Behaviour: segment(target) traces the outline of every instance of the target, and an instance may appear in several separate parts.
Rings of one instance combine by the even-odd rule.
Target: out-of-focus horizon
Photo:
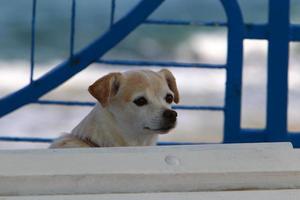
[[[152,61],[157,60],[222,64],[226,62],[226,28],[222,27],[213,28],[194,26],[172,26],[142,25],[112,50],[103,58],[146,60]],[[30,43],[30,26],[32,1],[2,0],[0,8],[0,98],[13,92],[28,84],[29,78]],[[36,68],[34,78],[38,77],[64,60],[68,57],[70,28],[71,1],[65,0],[40,1],[37,4],[36,39]],[[91,107],[73,107],[28,105],[0,119],[0,135],[12,136],[56,137],[63,132],[69,132],[89,111]],[[245,40],[244,60],[242,120],[242,127],[261,128],[265,127],[267,55],[267,42],[263,40]],[[169,68],[176,76],[181,96],[181,104],[222,106],[224,102],[225,70],[187,69]],[[222,112],[194,111],[179,111],[178,127],[169,134],[162,137],[162,141],[218,142],[222,141],[223,117]],[[110,0],[78,0],[77,5],[75,42],[75,50],[80,50],[108,29],[110,13]],[[171,19],[201,21],[226,21],[225,14],[219,0],[205,0],[201,1],[193,0],[166,0],[160,8],[149,17],[153,19]],[[94,101],[87,92],[88,85],[101,76],[112,71],[126,71],[129,67],[116,67],[104,65],[94,64],[52,92],[46,95],[43,99]],[[300,102],[300,60],[300,45],[296,43],[290,43],[289,100],[289,130],[300,131],[300,118],[298,109]],[[268,18],[268,0],[239,0],[245,23],[266,23]],[[117,0],[116,15],[116,21],[136,4],[139,0]],[[0,142],[0,148],[26,148],[45,147],[45,144],[19,143]],[[300,23],[299,2],[291,0],[291,23]]]

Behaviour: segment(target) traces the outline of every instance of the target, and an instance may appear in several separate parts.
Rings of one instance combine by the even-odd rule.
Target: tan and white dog
[[[64,135],[56,140],[51,144],[50,148],[97,147],[132,146],[138,146],[155,145],[159,134],[163,134],[175,127],[176,123],[177,114],[171,107],[171,102],[179,103],[179,95],[175,79],[172,73],[166,69],[157,72],[146,70],[129,71],[122,73],[111,73],[99,79],[89,87],[90,94],[98,100],[97,104],[89,114],[68,134]]]

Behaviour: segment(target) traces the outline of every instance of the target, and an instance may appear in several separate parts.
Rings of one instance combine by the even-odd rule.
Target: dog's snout
[[[177,117],[177,112],[173,110],[168,109],[163,112],[163,117],[171,122],[175,122]]]

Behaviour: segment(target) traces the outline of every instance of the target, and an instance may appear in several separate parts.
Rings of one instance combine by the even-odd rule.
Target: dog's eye
[[[133,101],[137,106],[143,106],[147,104],[148,103],[147,99],[143,97],[140,97],[136,99]]]
[[[166,102],[170,104],[173,102],[173,96],[171,94],[167,94],[165,98]]]

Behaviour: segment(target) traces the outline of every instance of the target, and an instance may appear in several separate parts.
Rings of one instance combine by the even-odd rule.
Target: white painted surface
[[[0,195],[45,195],[64,194],[68,195],[81,194],[132,193],[182,192],[239,190],[284,189],[300,189],[300,152],[294,150],[290,144],[285,143],[271,144],[237,144],[215,145],[159,147],[102,148],[80,149],[52,149],[17,151],[0,151]]]
[[[62,195],[28,196],[12,196],[0,197],[0,200],[300,200],[300,190],[263,190],[261,191],[236,191],[214,192],[203,192],[165,193],[149,193],[127,194],[105,194],[83,195]]]

